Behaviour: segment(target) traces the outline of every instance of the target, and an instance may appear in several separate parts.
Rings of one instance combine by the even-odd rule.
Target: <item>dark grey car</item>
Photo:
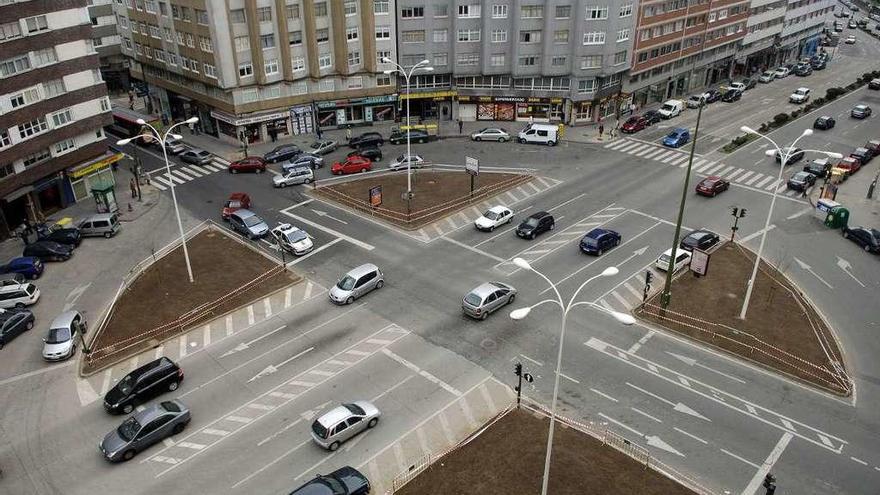
[[[182,432],[191,419],[190,412],[186,406],[177,400],[162,402],[147,408],[126,419],[121,425],[106,435],[99,447],[105,458],[111,462],[126,461],[131,459],[139,452],[168,437]]]
[[[265,221],[251,211],[246,209],[239,209],[232,213],[229,218],[232,229],[251,239],[257,239],[263,237],[269,232],[269,228]]]
[[[515,299],[516,293],[516,289],[506,284],[498,282],[488,282],[480,285],[474,289],[463,298],[462,303],[462,309],[465,314],[471,317],[484,320],[491,313],[508,304],[512,303]]]

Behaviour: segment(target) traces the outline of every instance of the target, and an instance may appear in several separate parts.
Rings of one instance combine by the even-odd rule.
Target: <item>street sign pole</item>
[[[465,163],[465,171],[471,175],[470,180],[470,197],[473,198],[474,191],[475,185],[475,178],[479,173],[479,160],[475,158],[466,156]]]

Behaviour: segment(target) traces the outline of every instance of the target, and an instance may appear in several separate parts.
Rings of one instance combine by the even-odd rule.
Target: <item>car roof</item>
[[[496,290],[504,288],[509,288],[509,286],[505,284],[498,282],[484,282],[469,292],[483,298],[484,298],[495,292]]]
[[[352,415],[351,411],[343,405],[339,405],[328,411],[317,418],[316,421],[328,428],[332,427],[341,421],[346,419]]]
[[[803,87],[798,87],[796,91],[804,92],[805,91],[810,91],[809,88]]]
[[[54,318],[50,327],[51,328],[56,328],[69,327],[72,321],[79,313],[78,311],[74,310],[70,310],[63,312]]]
[[[541,219],[542,218],[549,216],[551,216],[551,214],[545,211],[538,211],[529,216],[529,218]]]
[[[689,254],[686,250],[680,249],[676,249],[676,255],[681,254],[686,254],[690,257],[690,252]],[[661,256],[663,255],[670,256],[672,255],[673,248],[669,248],[663,252]],[[680,251],[682,252],[677,252]]]
[[[854,107],[855,108],[867,108],[867,105],[865,104],[859,104]]]
[[[11,292],[16,292],[24,289],[29,286],[34,284],[28,282],[15,285],[9,285],[0,287],[0,293]]]
[[[235,192],[231,194],[230,195],[229,199],[240,200],[246,197],[249,197],[247,193],[241,192]]]
[[[509,209],[509,208],[500,205],[496,205],[489,208],[488,211],[499,213],[510,210]]]
[[[721,181],[724,179],[722,177],[712,175],[714,176],[709,176],[703,179],[703,182],[716,182]]]
[[[609,229],[599,228],[594,228],[588,232],[585,236],[591,238],[596,239],[603,235],[615,232]]]
[[[696,239],[698,239],[708,235],[716,235],[715,233],[707,229],[699,229],[692,232],[687,236],[685,237],[692,237]]]
[[[297,227],[287,223],[282,223],[271,230],[277,231],[285,234],[302,230]]]
[[[164,356],[159,358],[145,364],[129,373],[129,375],[135,378],[142,376],[156,369],[174,366],[174,363],[167,357]]]
[[[163,415],[167,412],[162,406],[161,402],[147,407],[141,411],[137,412],[134,417],[142,427],[157,417]],[[181,408],[181,412],[186,410],[185,406],[176,400],[162,401],[164,402],[173,402]]]
[[[116,215],[113,213],[100,213],[98,214],[93,214],[88,216],[83,219],[83,221],[108,220]]]
[[[243,219],[248,218],[252,216],[256,216],[256,215],[253,211],[246,209],[242,208],[242,209],[237,210],[231,214]]]
[[[374,271],[378,271],[379,269],[375,264],[367,263],[351,269],[346,273],[353,278],[358,278],[366,274]]]
[[[676,128],[671,132],[675,133],[679,133],[688,132],[688,129],[684,128]]]

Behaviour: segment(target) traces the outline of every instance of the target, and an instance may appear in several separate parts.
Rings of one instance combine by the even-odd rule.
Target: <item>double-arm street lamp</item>
[[[123,146],[138,138],[152,139],[156,139],[162,147],[166,168],[167,179],[170,187],[184,255],[190,283],[194,282],[193,274],[189,257],[178,205],[176,198],[175,188],[171,173],[170,164],[168,157],[166,145],[166,139],[170,136],[176,140],[181,140],[182,136],[178,134],[172,134],[172,130],[181,125],[189,125],[198,122],[198,117],[194,116],[185,121],[179,122],[169,127],[163,134],[150,124],[146,123],[143,119],[137,119],[137,124],[141,125],[142,129],[147,128],[149,131],[130,138],[124,139],[117,141],[117,145]]]
[[[547,495],[548,489],[551,454],[556,416],[556,409],[561,369],[563,348],[567,317],[571,309],[580,305],[590,305],[610,314],[619,322],[625,325],[631,325],[635,323],[635,319],[631,315],[606,309],[586,301],[574,302],[582,289],[597,278],[617,275],[619,272],[618,268],[613,266],[606,268],[603,272],[588,279],[581,284],[571,297],[566,306],[555,284],[547,277],[533,268],[525,259],[517,257],[513,259],[513,263],[519,268],[533,272],[546,281],[554,291],[556,298],[543,300],[531,306],[516,309],[510,312],[510,317],[514,320],[521,320],[527,317],[531,310],[545,303],[555,303],[563,312],[559,340],[553,392],[551,404],[551,414],[545,459],[542,487],[542,495]]]
[[[755,135],[762,139],[766,140],[774,147],[765,151],[767,156],[779,156],[780,162],[778,175],[775,184],[781,183],[784,170],[789,160],[796,150],[795,146],[799,140],[813,134],[812,129],[805,129],[797,139],[788,147],[783,149],[777,143],[767,136],[758,132],[747,126],[741,126],[740,131]],[[774,187],[770,205],[762,232],[758,250],[752,272],[747,287],[739,319],[745,319],[763,251],[777,196],[778,187]],[[803,150],[801,151],[823,154],[831,158],[840,159],[842,154],[820,150]]]
[[[411,184],[411,166],[412,162],[411,153],[411,141],[410,136],[411,132],[410,121],[410,77],[418,70],[422,70],[427,72],[434,71],[433,67],[428,66],[429,60],[423,60],[412,66],[408,72],[404,67],[394,62],[386,57],[382,57],[381,62],[389,64],[393,64],[396,68],[383,71],[384,74],[389,75],[395,73],[400,73],[405,79],[407,89],[406,106],[406,122],[407,132],[406,136],[407,148],[407,194],[406,192],[408,220],[411,212],[412,189]]]

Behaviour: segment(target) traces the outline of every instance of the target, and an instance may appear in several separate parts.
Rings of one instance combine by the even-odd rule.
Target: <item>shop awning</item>
[[[124,155],[121,153],[108,153],[96,159],[75,166],[67,169],[67,175],[74,180],[94,173],[108,167],[113,163],[118,162]]]
[[[7,202],[11,202],[28,193],[34,190],[34,185],[29,185],[18,189],[9,194],[2,199]]]

